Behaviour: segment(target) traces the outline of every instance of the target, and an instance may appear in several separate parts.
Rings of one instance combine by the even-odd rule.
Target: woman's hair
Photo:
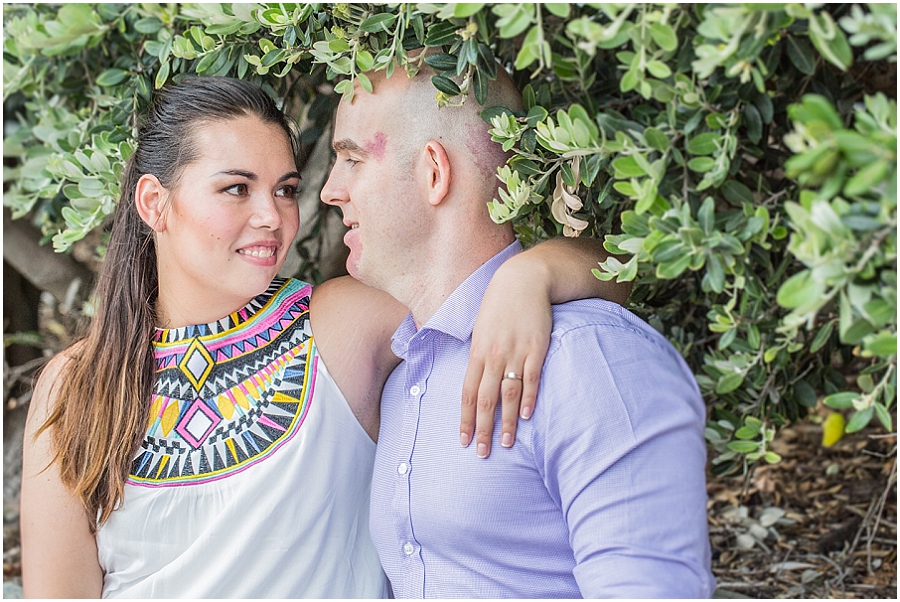
[[[148,423],[150,402],[157,372],[152,345],[158,284],[156,249],[151,229],[140,217],[135,206],[135,187],[143,174],[152,174],[170,191],[177,185],[185,167],[198,157],[196,129],[207,124],[251,115],[282,128],[290,140],[296,156],[296,134],[282,112],[264,91],[249,82],[223,77],[191,77],[161,89],[138,131],[137,145],[123,172],[121,197],[114,213],[110,238],[95,290],[96,311],[87,334],[69,353],[70,358],[55,384],[58,388],[57,401],[41,431],[50,428],[54,454],[63,482],[83,502],[93,530],[102,525],[123,500],[125,482]]]

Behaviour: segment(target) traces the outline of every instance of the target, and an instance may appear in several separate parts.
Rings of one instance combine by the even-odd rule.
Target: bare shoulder
[[[373,439],[377,436],[381,389],[387,376],[400,360],[390,350],[390,339],[408,310],[387,294],[365,285],[348,276],[331,280],[314,288],[310,304],[310,317],[313,333],[319,353],[333,378],[359,421]]]
[[[79,341],[52,357],[42,369],[36,381],[29,407],[26,425],[26,432],[32,433],[44,423],[55,405],[58,392],[58,384],[65,378],[72,361],[82,351],[84,341]]]
[[[310,306],[314,332],[318,340],[351,337],[357,340],[361,339],[368,344],[384,343],[399,325],[408,310],[386,293],[368,286],[348,276],[332,279],[315,287],[311,299]]]

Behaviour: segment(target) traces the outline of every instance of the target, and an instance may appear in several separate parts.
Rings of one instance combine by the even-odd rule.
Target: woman
[[[390,337],[407,311],[385,295],[346,278],[318,286],[314,296],[306,283],[275,278],[299,226],[295,195],[299,182],[291,127],[267,95],[251,84],[224,78],[200,78],[172,86],[162,94],[139,133],[137,147],[126,167],[107,252],[97,286],[97,311],[87,336],[51,361],[36,384],[26,429],[22,497],[23,582],[28,597],[385,597],[389,591],[368,534],[368,498],[382,384],[398,360],[390,351]],[[521,337],[503,329],[495,338],[519,355],[517,337],[531,339],[531,329],[520,325]]]

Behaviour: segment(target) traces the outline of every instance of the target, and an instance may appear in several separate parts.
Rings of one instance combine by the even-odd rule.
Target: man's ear
[[[137,211],[142,220],[155,232],[163,232],[166,227],[165,215],[169,193],[156,176],[149,174],[144,174],[137,183],[135,191],[135,202]]]
[[[448,194],[451,180],[451,171],[449,158],[443,146],[438,142],[432,140],[427,143],[424,150],[427,181],[428,200],[431,205],[436,206],[441,203]]]

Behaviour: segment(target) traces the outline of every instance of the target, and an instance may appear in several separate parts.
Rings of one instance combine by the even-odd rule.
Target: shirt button
[[[403,546],[403,550],[406,555],[411,555],[414,553],[415,549],[412,543],[408,542]]]
[[[419,386],[415,385],[410,388],[409,394],[413,396],[417,396],[420,392],[421,390]]]
[[[410,467],[408,463],[404,462],[399,464],[397,470],[400,475],[406,475],[409,471]]]

